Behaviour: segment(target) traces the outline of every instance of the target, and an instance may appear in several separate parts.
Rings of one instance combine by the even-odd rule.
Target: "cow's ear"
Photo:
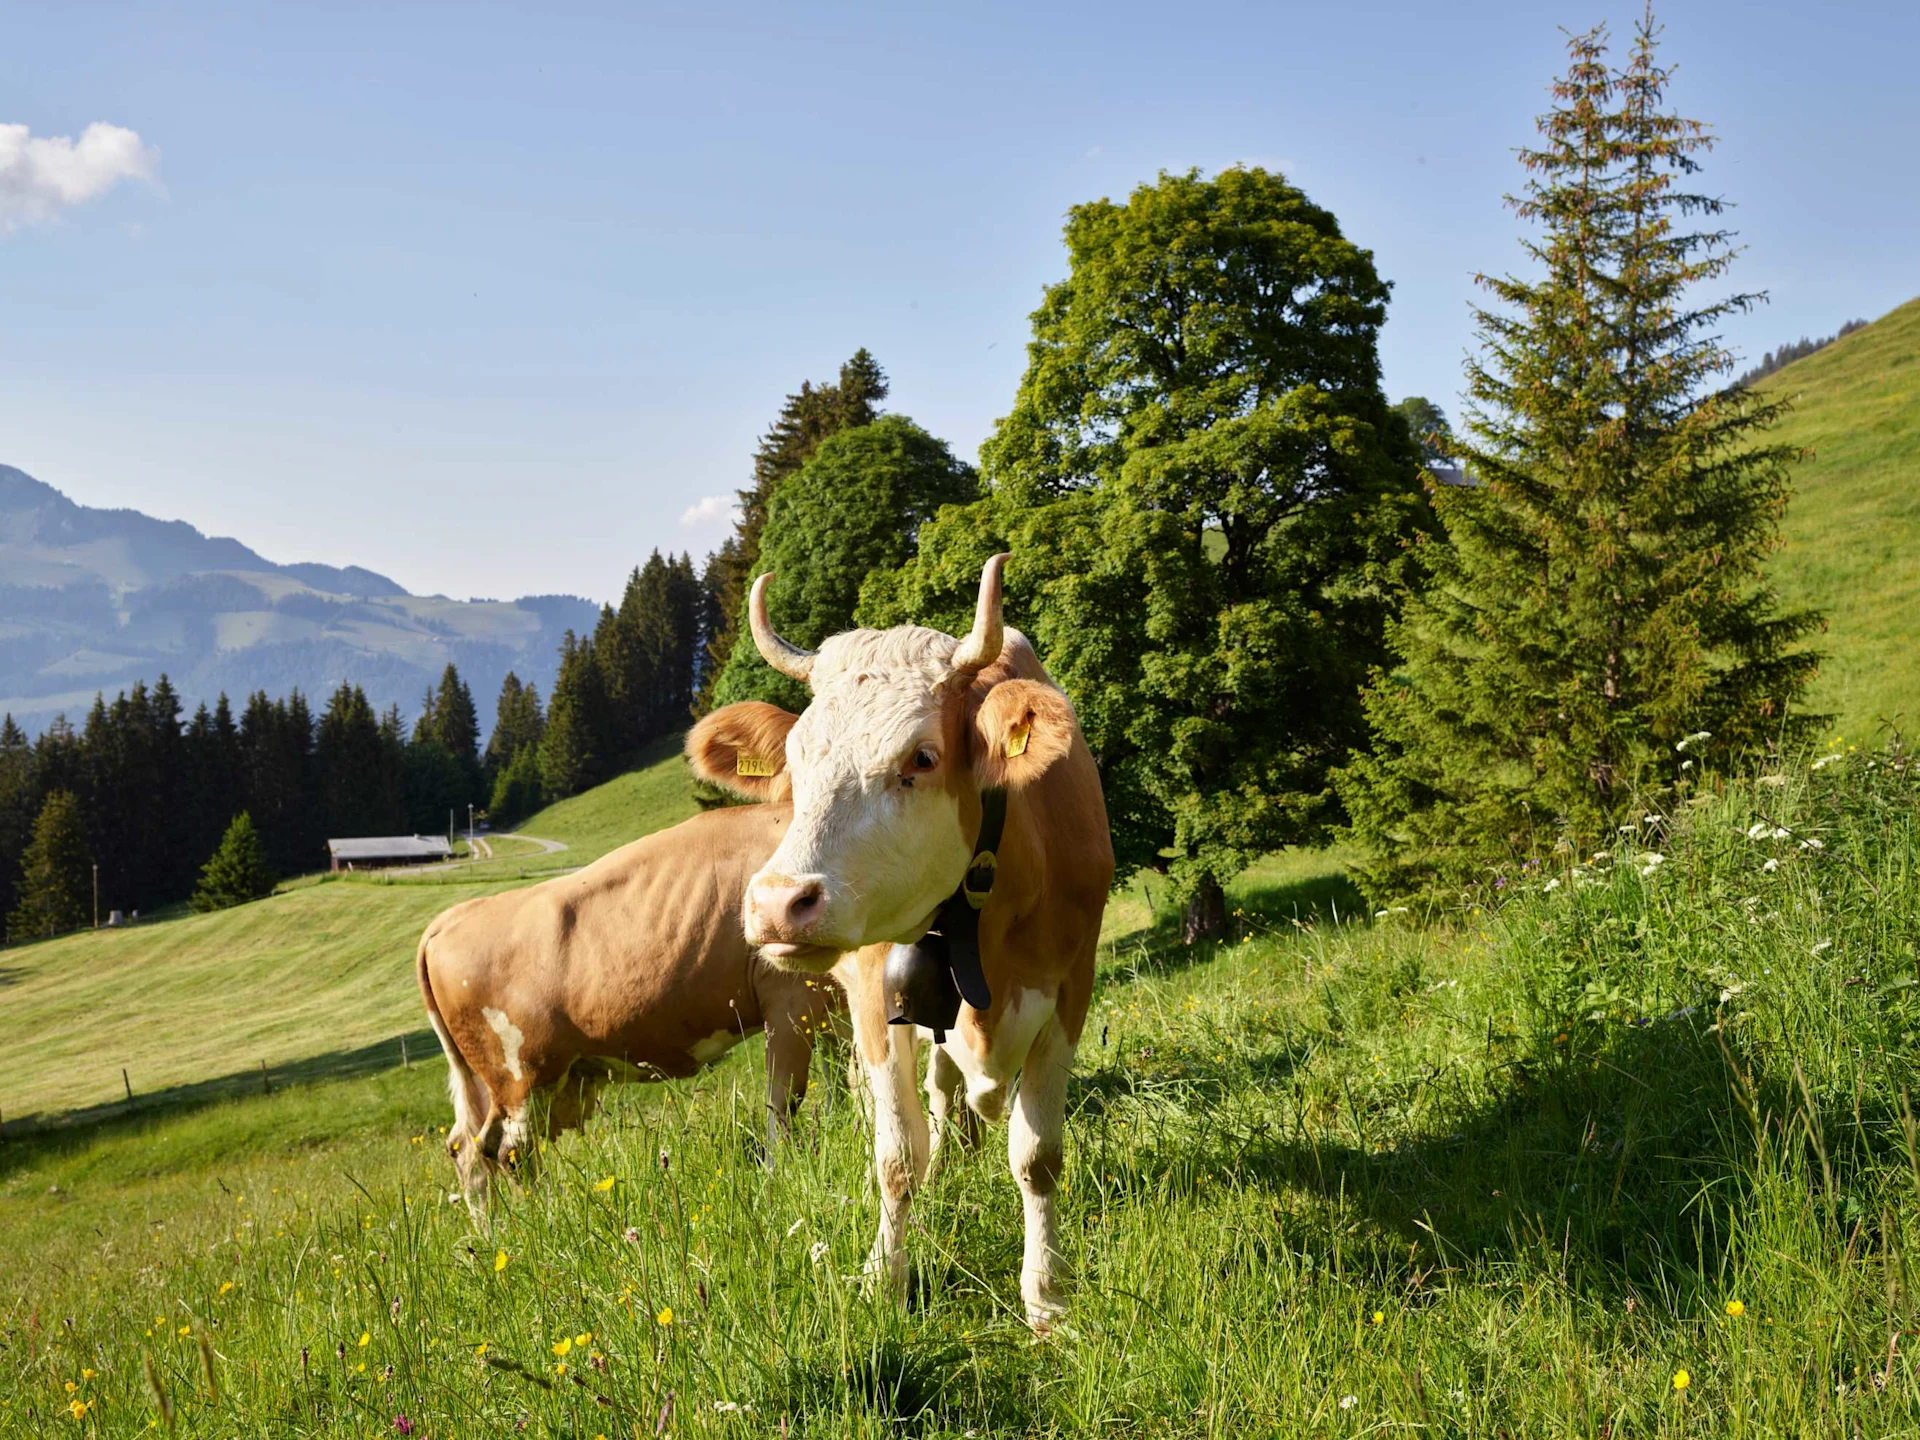
[[[792,785],[786,772],[785,747],[787,736],[798,717],[771,704],[747,700],[720,708],[701,719],[688,734],[685,750],[695,775],[749,799],[760,801],[789,799]]]
[[[976,713],[973,730],[976,777],[984,787],[1018,789],[1032,782],[1070,751],[1078,723],[1067,697],[1053,685],[1038,681],[1021,679],[1004,681],[991,687]]]

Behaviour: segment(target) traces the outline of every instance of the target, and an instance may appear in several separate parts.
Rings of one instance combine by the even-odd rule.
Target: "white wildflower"
[[[744,1404],[728,1400],[714,1401],[714,1409],[720,1413],[747,1413],[752,1411],[751,1403]]]
[[[1779,863],[1778,858],[1770,858],[1763,863],[1763,871],[1767,873],[1773,873],[1778,869]]]
[[[1694,762],[1691,758],[1682,762],[1679,768],[1681,772],[1689,771],[1693,766]]]
[[[796,1218],[790,1227],[786,1230],[786,1238],[791,1238],[801,1230],[804,1226],[804,1218]]]
[[[1812,948],[1812,954],[1818,955],[1831,948],[1834,942],[1830,939],[1826,939],[1816,943]]]
[[[1678,742],[1675,747],[1677,752],[1684,752],[1688,747],[1711,739],[1711,732],[1701,731],[1688,735]]]
[[[1548,879],[1543,888],[1545,892],[1551,892],[1559,888],[1561,884],[1560,879],[1556,877]]]
[[[1803,850],[1823,851],[1825,847],[1822,841],[1816,837],[1811,837],[1802,841],[1799,848]]]
[[[1338,1403],[1340,1409],[1345,1410],[1353,1408],[1357,1403],[1357,1396],[1350,1394],[1342,1396]]]
[[[1820,770],[1843,759],[1843,755],[1839,753],[1834,753],[1822,757],[1812,763],[1810,768],[1815,771]]]
[[[1612,857],[1611,852],[1602,850],[1594,853],[1591,863],[1598,864],[1610,861]]]
[[[810,1262],[817,1266],[828,1254],[830,1247],[827,1241],[821,1240],[813,1243],[809,1248],[809,1256]]]
[[[1666,857],[1658,851],[1652,851],[1644,855],[1639,873],[1642,878],[1650,877],[1665,863]]]

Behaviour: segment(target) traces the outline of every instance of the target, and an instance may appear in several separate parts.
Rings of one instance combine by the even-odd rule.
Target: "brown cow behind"
[[[791,821],[791,806],[781,803],[715,810],[627,845],[572,875],[455,905],[429,924],[418,949],[418,978],[431,1023],[448,1057],[455,1121],[448,1140],[468,1202],[478,1210],[494,1172],[531,1166],[540,1141],[586,1123],[601,1085],[614,1080],[691,1076],[755,1030],[767,1033],[770,1128],[777,1134],[804,1095],[814,1036],[832,1023],[839,996],[831,981],[782,971],[760,958],[743,937],[740,902],[748,879],[772,853]]]

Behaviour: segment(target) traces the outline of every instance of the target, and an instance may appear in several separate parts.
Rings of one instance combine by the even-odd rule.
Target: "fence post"
[[[272,1093],[266,1063],[263,1058],[260,1062],[263,1089],[263,1093],[269,1095]]]
[[[408,1051],[407,1036],[403,1033],[400,1038],[400,1044],[401,1056],[403,1068],[410,1068],[410,1061]]]
[[[123,1085],[125,1089],[127,1103],[130,1105],[133,1103],[133,1093],[131,1089],[130,1081],[126,1067],[122,1066]]]

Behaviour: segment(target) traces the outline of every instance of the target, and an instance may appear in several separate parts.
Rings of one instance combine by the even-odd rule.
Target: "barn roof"
[[[359,862],[402,859],[413,860],[451,857],[452,848],[444,836],[406,836],[329,839],[327,843],[331,856],[337,860]]]

